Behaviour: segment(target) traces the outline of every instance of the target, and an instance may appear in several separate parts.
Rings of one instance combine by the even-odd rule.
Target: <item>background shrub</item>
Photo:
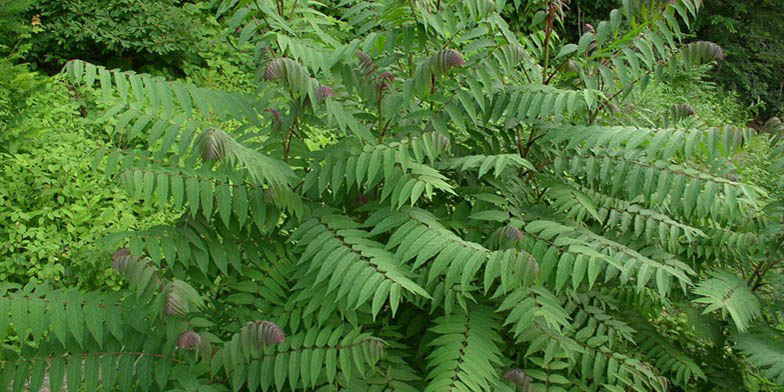
[[[33,52],[36,60],[51,71],[58,71],[67,60],[77,58],[129,68],[149,64],[179,68],[185,62],[195,60],[200,49],[207,43],[203,41],[203,10],[206,5],[189,3],[179,0],[138,1],[134,0],[44,0],[36,3],[32,12],[40,15],[43,31],[35,36]]]
[[[763,104],[759,110],[759,116],[763,121],[774,115],[780,115],[784,99],[784,81],[781,71],[784,66],[784,42],[781,38],[784,34],[784,24],[780,23],[784,16],[784,4],[779,0],[755,0],[751,1],[723,0],[713,0],[698,21],[697,35],[699,38],[708,37],[723,47],[727,60],[718,68],[714,78],[727,88],[737,91],[748,105]]]
[[[34,28],[33,21],[25,19],[24,14],[32,7],[33,0],[0,0],[0,41],[0,58],[4,60],[12,60],[20,58],[29,48],[29,43],[26,42]]]
[[[0,281],[26,283],[31,280],[45,281],[60,286],[77,286],[88,288],[114,284],[113,273],[103,268],[109,255],[98,250],[98,240],[110,231],[138,228],[160,220],[153,210],[136,205],[107,178],[96,172],[91,164],[91,157],[95,149],[104,143],[89,123],[82,118],[77,101],[70,99],[65,83],[58,78],[44,81],[32,80],[37,86],[26,100],[25,111],[15,116],[15,126],[9,129],[5,146],[12,148],[0,153],[0,238]]]
[[[757,117],[763,122],[772,116],[780,115],[784,98],[784,79],[781,75],[781,70],[784,66],[784,24],[780,23],[784,15],[784,3],[779,0],[713,0],[708,2],[698,17],[694,26],[692,39],[713,41],[723,48],[726,59],[708,76],[726,89],[737,92],[743,103],[755,109]],[[600,0],[594,1],[576,0],[571,2],[569,16],[565,18],[566,34],[571,40],[579,37],[578,32],[584,23],[596,24],[608,14],[609,10],[621,4],[620,0]]]

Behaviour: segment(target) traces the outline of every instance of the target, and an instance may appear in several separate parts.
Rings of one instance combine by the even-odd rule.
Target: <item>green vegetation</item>
[[[45,0],[36,2],[33,10],[41,20],[41,32],[35,35],[32,41],[32,57],[37,63],[58,71],[66,61],[75,57],[110,64],[121,67],[138,69],[152,63],[158,67],[182,67],[183,63],[198,61],[198,50],[208,43],[202,29],[207,19],[202,12],[204,7],[197,4],[180,4],[181,0],[135,1],[120,0]]]
[[[726,57],[711,73],[710,78],[730,90],[737,92],[743,103],[753,108],[760,122],[755,125],[759,128],[770,116],[780,116],[783,108],[784,96],[784,83],[780,75],[780,71],[784,65],[784,41],[780,39],[784,33],[784,25],[777,22],[784,17],[784,9],[780,0],[710,0],[705,6],[691,28],[692,32],[698,40],[708,40],[716,43],[722,47]],[[585,23],[594,24],[605,17],[609,10],[621,4],[622,0],[597,0],[593,1],[575,0],[571,2],[570,16],[565,23],[569,28],[567,32],[571,38],[576,36]]]
[[[747,108],[748,86],[728,89],[708,77],[739,64],[708,36],[692,39],[689,31],[703,32],[700,0],[598,1],[575,22],[571,15],[580,2],[560,0],[356,0],[313,2],[307,0],[129,1],[68,1],[16,2],[0,20],[0,177],[0,390],[213,391],[784,391],[784,230],[784,125],[775,117],[755,131],[746,126],[765,112]]]
[[[784,26],[776,21],[784,19],[784,11],[780,0],[740,1],[717,0],[710,7],[706,7],[706,14],[698,21],[697,34],[702,37],[709,37],[724,48],[727,55],[726,61],[718,68],[715,78],[725,86],[739,92],[747,104],[756,106],[762,120],[772,116],[780,116],[784,107],[784,81],[781,76],[781,70],[784,65],[784,43],[780,38],[784,33]]]
[[[104,145],[81,117],[78,104],[70,98],[61,77],[47,82],[41,82],[29,98],[29,108],[6,136],[6,145],[12,153],[3,155],[3,165],[0,169],[0,249],[0,280],[15,282],[37,281],[96,289],[113,283],[112,274],[100,266],[110,253],[97,251],[95,244],[107,233],[108,228],[142,228],[142,221],[158,221],[155,211],[135,205],[123,192],[112,185],[112,181],[90,169],[94,149]],[[14,131],[24,131],[22,136]]]

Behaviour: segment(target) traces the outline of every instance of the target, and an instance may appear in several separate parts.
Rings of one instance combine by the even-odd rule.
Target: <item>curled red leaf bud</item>
[[[335,92],[334,91],[331,87],[322,85],[318,87],[316,94],[317,98],[321,100],[324,100],[329,97],[333,97],[335,96]]]
[[[199,347],[202,343],[202,337],[197,333],[193,331],[186,331],[181,334],[178,339],[177,347],[180,349],[191,349]]]
[[[275,109],[269,108],[268,108],[264,111],[271,114],[273,118],[274,122],[276,126],[280,126],[282,122],[280,112]]]
[[[199,139],[199,144],[201,151],[201,156],[204,161],[217,161],[222,160],[225,154],[223,142],[221,135],[215,128],[209,128],[203,132]]]
[[[112,258],[112,268],[119,271],[123,270],[127,265],[127,264],[130,259],[131,255],[130,251],[126,248],[121,248],[113,253]]]
[[[167,300],[166,304],[164,306],[164,314],[167,316],[183,315],[187,312],[181,300],[177,299],[172,299],[171,295]]]
[[[378,76],[378,81],[379,79],[380,83],[379,87],[382,89],[387,89],[395,79],[395,77],[391,72],[387,71],[385,71]]]
[[[504,227],[503,231],[506,237],[511,240],[522,240],[524,236],[523,232],[519,229],[516,227],[509,225],[508,225]]]
[[[356,55],[359,61],[361,72],[366,76],[370,76],[375,70],[375,65],[372,60],[368,54],[360,50],[356,51]]]
[[[280,69],[272,63],[267,66],[267,67],[265,71],[264,76],[266,80],[272,80],[277,79],[278,75],[279,76]]]
[[[379,79],[385,81],[390,82],[395,80],[395,76],[390,72],[389,71],[385,71],[379,75]]]
[[[512,382],[517,385],[524,386],[528,385],[532,379],[524,373],[523,369],[514,368],[507,371],[504,375],[504,379],[509,382]]]
[[[259,343],[268,344],[279,344],[285,341],[285,334],[283,330],[276,324],[272,322],[268,321],[257,321],[255,324],[257,331],[256,335],[259,340]]]
[[[445,54],[446,64],[450,67],[459,67],[465,64],[465,62],[461,54],[457,51],[453,49],[448,49]]]
[[[264,77],[267,80],[277,80],[283,73],[284,64],[285,58],[276,58],[270,62],[267,66],[265,70]]]
[[[356,53],[357,58],[358,58],[361,63],[364,62],[370,61],[370,58],[368,54],[361,50],[357,50]]]
[[[188,313],[190,307],[187,299],[185,299],[174,283],[169,283],[165,289],[164,314],[168,316],[182,316]]]

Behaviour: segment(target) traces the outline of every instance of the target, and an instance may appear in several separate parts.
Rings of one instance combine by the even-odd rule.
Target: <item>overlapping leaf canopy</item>
[[[721,48],[703,42],[684,45],[684,32],[702,6],[698,0],[629,0],[574,44],[564,43],[535,24],[529,36],[510,26],[503,16],[509,10],[538,6],[519,1],[344,1],[340,2],[223,0],[218,7],[239,46],[253,48],[259,73],[259,90],[242,96],[73,61],[65,67],[70,82],[108,104],[105,119],[113,122],[112,142],[96,153],[95,164],[141,202],[184,213],[175,224],[108,236],[106,246],[128,248],[118,253],[114,264],[136,293],[82,294],[12,288],[0,300],[0,332],[32,337],[39,345],[24,344],[17,357],[3,357],[0,386],[40,385],[45,374],[53,387],[66,378],[69,388],[97,378],[105,389],[276,390],[468,391],[567,390],[656,391],[714,386],[700,359],[713,353],[672,339],[656,323],[663,312],[689,311],[706,324],[733,330],[737,350],[780,383],[781,367],[758,351],[782,356],[781,344],[769,344],[761,337],[781,333],[753,326],[763,320],[755,288],[739,273],[777,257],[776,234],[761,211],[769,197],[762,189],[730,179],[723,167],[751,138],[749,131],[732,127],[681,130],[674,111],[671,128],[639,128],[616,123],[610,108],[624,104],[630,93],[686,67],[722,58]],[[322,149],[304,143],[315,134],[330,140]],[[563,7],[561,2],[543,1],[541,11]],[[552,12],[535,19],[546,25],[560,13]]]

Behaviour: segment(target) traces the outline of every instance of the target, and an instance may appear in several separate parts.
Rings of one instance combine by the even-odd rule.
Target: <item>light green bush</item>
[[[80,115],[78,103],[70,98],[64,82],[58,78],[42,82],[27,100],[29,107],[9,132],[11,137],[27,133],[27,138],[18,138],[12,152],[0,153],[0,237],[0,281],[24,283],[32,279],[67,286],[93,287],[114,284],[113,274],[106,271],[109,255],[96,251],[98,240],[110,231],[142,227],[158,218],[154,211],[137,205],[115,186],[112,180],[104,177],[91,166],[91,157],[95,149],[103,143]]]

